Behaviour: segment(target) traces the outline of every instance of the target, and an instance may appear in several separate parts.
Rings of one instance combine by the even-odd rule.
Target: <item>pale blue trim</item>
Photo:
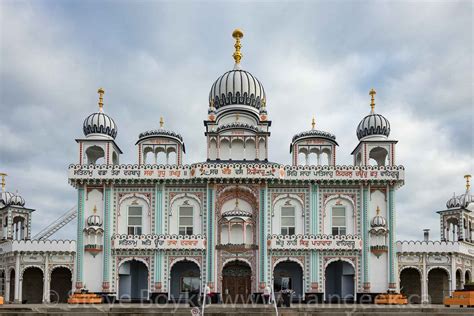
[[[368,188],[364,187],[362,190],[362,201],[363,205],[362,212],[363,238],[363,278],[365,283],[370,283],[369,276],[369,267],[368,254],[369,250],[368,219]]]
[[[207,251],[208,255],[207,262],[207,278],[208,282],[212,282],[214,278],[214,249],[213,244],[214,246],[214,190],[210,187],[208,187],[207,195],[208,207],[208,221],[207,228],[208,232],[207,245]]]
[[[159,235],[162,234],[163,224],[162,225],[163,217],[163,188],[161,184],[156,184],[155,191],[155,233]],[[155,282],[161,282],[162,268],[162,263],[163,255],[161,251],[157,250],[154,257],[155,262],[154,277]]]
[[[267,241],[266,219],[267,211],[267,187],[260,189],[260,249],[260,281],[267,283],[267,265],[268,261],[267,248],[266,239]]]
[[[389,222],[389,283],[395,283],[395,273],[394,260],[395,256],[394,237],[395,214],[394,205],[394,190],[391,185],[389,188],[388,200]]]
[[[104,197],[104,247],[103,270],[103,282],[109,282],[109,269],[111,254],[111,250],[110,217],[111,191],[111,188],[105,188]]]
[[[319,187],[316,183],[311,186],[311,200],[310,198],[311,208],[310,214],[311,222],[311,234],[317,235],[319,231]],[[313,249],[311,253],[310,259],[311,267],[311,283],[315,282],[319,282],[319,255],[318,251]]]
[[[84,246],[83,238],[84,220],[84,188],[79,186],[78,191],[78,207],[77,212],[78,210],[77,221],[77,236],[76,259],[76,282],[83,282],[83,268]]]

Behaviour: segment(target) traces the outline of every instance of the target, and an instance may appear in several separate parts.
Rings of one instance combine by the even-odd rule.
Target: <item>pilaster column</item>
[[[216,290],[215,281],[215,225],[214,221],[215,215],[215,190],[212,184],[207,184],[207,201],[208,205],[207,214],[208,215],[207,220],[207,274],[206,279],[208,284],[212,291]]]
[[[395,273],[397,264],[396,261],[396,256],[395,233],[395,206],[394,199],[395,191],[393,186],[389,184],[388,189],[388,215],[389,221],[388,219],[389,239],[389,251],[388,255],[389,259],[388,266],[389,264],[389,290],[395,291],[397,288],[396,277]]]
[[[315,235],[319,234],[319,188],[318,184],[311,185],[310,198],[310,234]],[[319,251],[312,249],[311,251],[310,264],[311,268],[310,273],[311,287],[311,291],[319,291]]]
[[[422,264],[421,283],[421,303],[429,303],[428,290],[428,276],[426,266],[426,254],[421,254],[422,256]]]
[[[110,292],[110,276],[111,254],[111,216],[111,210],[113,187],[106,185],[104,191],[104,220],[103,251],[103,273],[102,288],[103,292]]]
[[[259,286],[261,290],[265,287],[268,281],[268,258],[269,256],[267,252],[267,211],[267,201],[268,187],[266,182],[260,189],[260,213],[259,222],[260,226],[259,233],[260,246],[259,244],[260,256],[259,260],[260,264],[259,272],[260,270],[259,281]]]
[[[362,186],[362,223],[363,247],[362,257],[363,271],[363,278],[364,282],[363,286],[364,290],[370,292],[370,286],[369,263],[369,238],[368,219],[369,221],[368,215],[369,193],[369,186]]]
[[[48,303],[50,300],[49,290],[50,286],[50,282],[49,265],[49,255],[45,253],[44,273],[43,278],[43,303]]]
[[[14,298],[14,302],[16,303],[20,303],[20,291],[21,293],[20,286],[20,280],[21,276],[20,265],[20,254],[18,253],[16,253],[15,258],[15,279]]]
[[[163,185],[158,183],[157,183],[155,187],[155,225],[154,230],[157,235],[163,234]],[[154,266],[154,281],[155,291],[161,292],[162,286],[162,272],[163,254],[161,250],[156,250],[154,258],[155,265]]]
[[[82,288],[83,284],[83,268],[84,246],[83,236],[84,222],[84,199],[85,189],[83,185],[78,188],[78,201],[77,232],[76,255],[76,290]]]

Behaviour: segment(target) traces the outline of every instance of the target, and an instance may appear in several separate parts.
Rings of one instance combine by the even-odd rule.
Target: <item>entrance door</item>
[[[222,275],[223,275],[223,284],[222,289],[223,293],[224,303],[246,303],[251,301],[251,268],[245,263],[239,261],[235,261],[225,265]]]
[[[148,300],[148,270],[145,264],[139,261],[133,260],[122,263],[119,268],[119,299],[124,300],[139,301]]]
[[[325,289],[326,301],[331,302],[338,303],[343,302],[354,301],[355,296],[354,289],[354,268],[349,263],[342,261],[336,261],[329,264],[326,269],[325,278],[326,282]]]

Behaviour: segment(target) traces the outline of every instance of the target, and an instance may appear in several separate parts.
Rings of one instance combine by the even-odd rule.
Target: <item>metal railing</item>
[[[32,237],[33,240],[45,240],[47,239],[77,217],[77,206],[75,206],[63,214],[49,225],[41,230],[41,231]]]

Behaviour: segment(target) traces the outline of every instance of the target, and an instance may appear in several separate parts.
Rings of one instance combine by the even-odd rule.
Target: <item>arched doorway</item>
[[[72,273],[68,268],[64,267],[58,267],[53,269],[51,273],[50,290],[50,302],[61,303],[66,303],[72,289]]]
[[[464,284],[470,283],[471,281],[471,272],[468,270],[466,270],[465,275],[465,282]]]
[[[326,301],[331,302],[342,302],[340,301],[349,302],[354,301],[355,295],[355,279],[354,281],[355,272],[353,266],[347,262],[339,260],[331,263],[326,267],[325,276],[325,293]]]
[[[428,276],[428,294],[430,298],[430,302],[433,304],[442,304],[444,297],[449,295],[449,277],[447,271],[441,268],[434,268],[429,271]]]
[[[43,272],[40,268],[36,267],[29,267],[24,270],[22,280],[22,299],[23,303],[30,304],[37,304],[42,303],[43,299]]]
[[[9,294],[9,302],[14,302],[15,292],[15,274],[16,274],[14,269],[11,269],[10,274]]]
[[[462,272],[461,270],[457,270],[456,273],[456,290],[459,290],[463,288],[462,281]]]
[[[236,260],[230,262],[225,265],[222,272],[223,280],[222,287],[224,302],[227,303],[248,303],[251,299],[251,278],[252,272],[250,267],[247,263],[240,261]]]
[[[148,268],[143,262],[135,260],[131,260],[122,263],[119,268],[119,300],[123,300],[140,301],[148,300]]]
[[[277,264],[274,269],[273,273],[274,287],[274,292],[276,293],[282,290],[289,289],[293,290],[295,293],[292,300],[298,300],[302,299],[303,295],[303,271],[301,267],[298,263],[291,261],[284,261]]]
[[[421,277],[420,273],[417,269],[413,268],[406,268],[401,271],[400,276],[400,289],[401,293],[405,295],[408,299],[409,303],[414,303],[418,304],[421,303]]]
[[[174,264],[171,269],[170,277],[170,297],[172,301],[179,302],[185,302],[193,295],[199,295],[201,291],[201,287],[200,268],[195,262],[187,260],[183,260]]]

